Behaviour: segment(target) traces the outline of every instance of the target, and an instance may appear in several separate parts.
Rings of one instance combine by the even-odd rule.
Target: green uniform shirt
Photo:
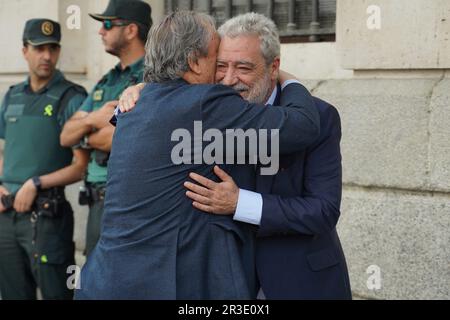
[[[86,97],[86,91],[81,87],[66,80],[61,72],[57,70],[53,77],[46,86],[37,92],[32,91],[28,79],[24,82],[10,88],[2,103],[0,111],[0,138],[5,140],[5,147],[3,161],[3,175],[2,180],[4,185],[11,193],[15,193],[28,178],[51,173],[71,164],[72,158],[72,149],[60,147],[60,134],[64,124],[77,110]]]
[[[118,100],[122,92],[127,88],[143,81],[143,76],[144,58],[142,57],[122,71],[120,63],[118,64],[112,69],[99,81],[80,108],[80,111],[91,112],[100,108],[109,101]],[[93,183],[104,183],[107,179],[107,167],[98,165],[95,159],[95,149],[91,153],[91,159],[88,168],[87,181]]]

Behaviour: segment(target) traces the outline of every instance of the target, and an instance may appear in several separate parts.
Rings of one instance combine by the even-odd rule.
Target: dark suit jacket
[[[183,185],[190,172],[196,172],[211,179],[216,179],[212,171],[213,165],[199,164],[174,164],[170,153],[179,142],[170,140],[174,131],[183,127],[194,137],[194,121],[202,121],[203,131],[212,128],[221,130],[239,128],[246,130],[251,128],[280,129],[280,152],[288,153],[303,149],[318,137],[319,119],[311,96],[298,84],[288,85],[280,103],[291,107],[279,107],[267,108],[262,105],[249,104],[230,88],[219,85],[189,85],[183,79],[162,84],[148,84],[141,93],[141,97],[132,113],[119,114],[108,167],[108,178],[101,237],[81,273],[81,289],[76,292],[76,299],[250,299],[256,295],[255,265],[252,256],[254,241],[254,230],[251,226],[233,222],[232,217],[209,215],[194,209]],[[254,166],[238,166],[224,167],[242,186],[252,188],[255,184]],[[298,90],[304,90],[304,94],[299,95]]]
[[[333,106],[319,99],[313,98],[320,114],[321,133],[316,142],[304,151],[280,158],[280,172],[275,176],[258,176],[257,181],[257,191],[263,194],[263,205],[262,218],[257,241],[257,264],[258,276],[265,296],[269,299],[350,299],[351,295],[349,278],[345,259],[336,229],[340,211],[342,184],[341,154],[340,150],[341,128],[339,114]]]

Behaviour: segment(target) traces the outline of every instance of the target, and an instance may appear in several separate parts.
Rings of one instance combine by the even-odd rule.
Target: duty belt
[[[105,195],[106,187],[104,186],[100,186],[92,185],[92,184],[87,186],[90,190],[90,191],[92,197],[92,201],[95,202],[103,201],[105,199]]]

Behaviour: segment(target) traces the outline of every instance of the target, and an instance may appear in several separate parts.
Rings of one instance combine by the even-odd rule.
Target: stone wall
[[[434,79],[356,79],[323,81],[313,89],[313,93],[335,105],[341,116],[343,132],[342,144],[344,183],[343,201],[341,211],[342,215],[338,228],[347,258],[354,294],[361,297],[389,299],[450,299],[450,190],[449,185],[450,147],[448,143],[450,135],[450,79],[442,76]],[[366,283],[370,275],[365,272],[370,265],[376,265],[381,269],[381,290],[369,290]]]

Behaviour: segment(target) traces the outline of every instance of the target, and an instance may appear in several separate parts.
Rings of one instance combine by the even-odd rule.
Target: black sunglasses
[[[103,20],[103,26],[105,30],[110,30],[115,26],[126,26],[130,24],[129,22],[117,21],[107,20]]]

